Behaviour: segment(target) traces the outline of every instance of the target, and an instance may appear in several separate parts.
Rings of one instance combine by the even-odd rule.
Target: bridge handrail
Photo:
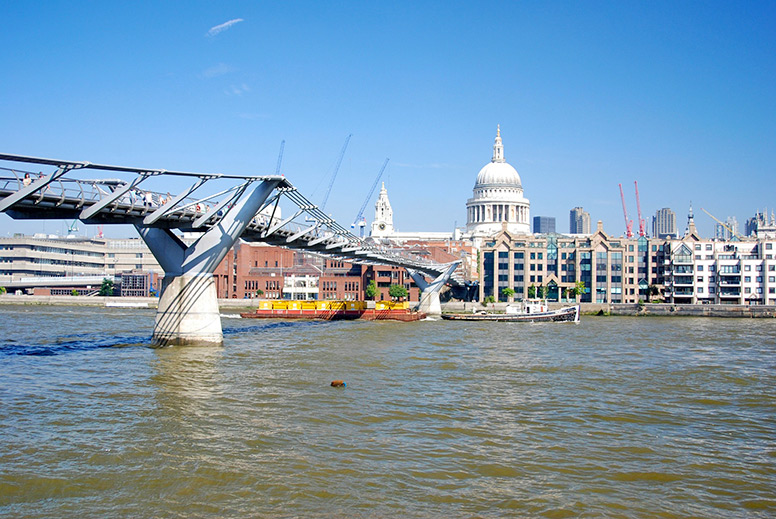
[[[293,216],[282,221],[258,212],[248,226],[247,231],[254,235],[249,237],[300,249],[330,257],[338,257],[352,262],[369,264],[382,263],[405,266],[426,272],[442,272],[446,266],[417,257],[412,258],[387,250],[352,233],[302,195],[287,178],[276,175],[261,175],[255,176],[197,173],[114,166],[13,155],[0,154],[0,160],[48,165],[59,168],[57,177],[46,186],[28,194],[26,198],[37,205],[45,199],[56,208],[68,201],[68,208],[85,210],[109,196],[114,197],[117,189],[128,190],[87,218],[105,212],[129,215],[133,218],[144,217],[170,201],[168,194],[127,186],[137,184],[148,176],[165,175],[196,177],[201,180],[188,193],[210,180],[224,179],[241,180],[242,184],[204,198],[182,197],[169,212],[158,216],[181,227],[191,226],[198,218],[201,223],[193,225],[204,231],[216,224],[222,215],[218,213],[210,214],[208,200],[214,204],[227,203],[237,190],[243,189],[253,182],[270,180],[276,182],[277,202],[281,198],[288,200],[299,209]],[[64,176],[67,171],[83,169],[110,171],[140,175],[134,181],[77,179]],[[12,172],[12,176],[0,177],[0,191],[16,192],[25,187],[19,173],[29,173],[40,178],[44,174],[27,172],[14,168],[0,167],[0,170]],[[306,226],[295,220],[304,214]],[[316,250],[309,243],[320,244]],[[228,211],[229,206],[225,206],[223,212]],[[201,221],[204,215],[208,221]]]

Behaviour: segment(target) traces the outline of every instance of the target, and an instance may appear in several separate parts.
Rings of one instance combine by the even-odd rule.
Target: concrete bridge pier
[[[136,225],[137,230],[165,272],[153,333],[153,346],[158,347],[188,345],[221,346],[224,342],[217,299],[216,284],[212,274],[280,181],[274,179],[263,181],[248,194],[241,197],[215,226],[209,229],[192,244],[188,246],[170,230]]]
[[[406,269],[414,281],[421,291],[420,300],[416,309],[420,312],[436,316],[441,315],[441,304],[439,295],[441,290],[460,264],[460,260],[450,264],[447,269],[430,283],[427,282],[420,272],[412,269]]]

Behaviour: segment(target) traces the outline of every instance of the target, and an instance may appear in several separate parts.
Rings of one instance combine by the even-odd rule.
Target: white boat
[[[530,322],[579,322],[579,305],[569,306],[554,310],[550,310],[546,300],[530,299],[520,303],[508,305],[504,313],[481,312],[470,314],[442,314],[442,318],[448,320],[489,321]]]

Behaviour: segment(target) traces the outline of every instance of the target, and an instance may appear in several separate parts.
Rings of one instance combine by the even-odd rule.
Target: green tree
[[[103,278],[101,286],[99,293],[100,296],[112,296],[114,288],[114,282],[107,278]]]
[[[408,293],[407,289],[402,285],[393,284],[389,288],[389,294],[391,298],[400,300],[407,297]]]
[[[585,285],[584,281],[577,281],[571,293],[575,296],[577,297],[584,293],[585,291]]]
[[[367,299],[372,300],[374,299],[377,294],[377,284],[375,280],[373,278],[368,284],[365,290],[365,295]]]
[[[542,286],[540,287],[541,295],[542,299],[546,299],[548,295],[549,291],[549,286]]]
[[[484,306],[488,306],[486,305],[490,303],[495,303],[495,297],[491,295],[491,296],[484,297],[486,298],[480,303]]]
[[[659,288],[655,285],[649,285],[648,288],[647,293],[650,299],[654,298],[654,300],[659,300],[659,297],[660,293]]]
[[[74,288],[71,292],[71,296],[78,296],[79,294],[77,290],[75,289]]]
[[[263,296],[264,292],[262,289],[257,289],[256,292],[256,296],[259,297]]]
[[[529,288],[528,291],[528,297],[531,298],[535,298],[537,293],[537,291],[536,286],[532,284]]]
[[[7,291],[5,287],[0,286],[0,295],[3,295],[7,293]]]
[[[510,287],[506,287],[501,290],[502,295],[503,295],[509,300],[514,297],[515,293],[516,293],[515,290]]]

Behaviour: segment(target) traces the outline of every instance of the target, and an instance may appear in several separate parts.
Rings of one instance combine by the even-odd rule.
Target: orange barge
[[[395,320],[407,322],[420,320],[426,317],[426,314],[411,310],[407,302],[398,303],[387,301],[368,302],[360,301],[260,301],[257,311],[239,314],[244,318],[306,319],[335,320]]]

